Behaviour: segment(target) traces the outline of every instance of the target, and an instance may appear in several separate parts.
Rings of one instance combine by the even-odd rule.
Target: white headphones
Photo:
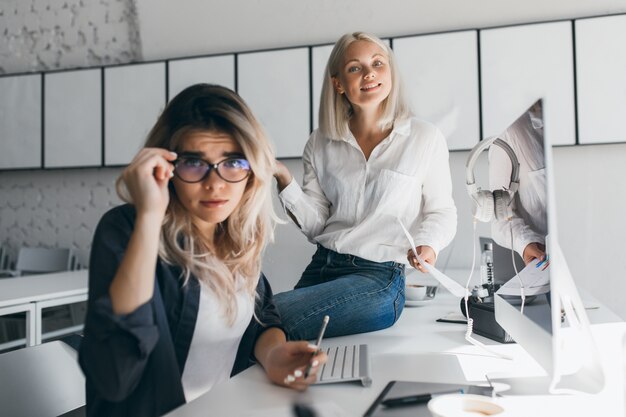
[[[509,220],[512,216],[511,204],[515,193],[519,186],[519,163],[513,149],[505,142],[501,139],[496,137],[491,137],[480,142],[473,148],[468,157],[466,168],[466,184],[468,192],[474,202],[473,209],[473,215],[476,220],[483,222],[488,222],[495,218],[500,219]],[[481,190],[475,183],[475,177],[473,172],[474,166],[481,152],[493,144],[498,145],[506,152],[510,159],[512,164],[512,169],[510,183],[507,189],[497,190],[492,191],[486,190]]]

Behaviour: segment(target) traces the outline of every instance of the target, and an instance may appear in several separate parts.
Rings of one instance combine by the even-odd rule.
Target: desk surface
[[[513,356],[516,360],[510,361],[490,357],[464,340],[465,324],[438,323],[434,320],[452,311],[459,312],[458,299],[450,294],[442,291],[431,304],[420,307],[406,307],[399,321],[391,328],[371,333],[328,339],[328,343],[368,343],[371,353],[373,382],[371,387],[365,388],[355,383],[330,384],[310,387],[306,392],[301,393],[271,384],[260,367],[252,367],[192,402],[173,411],[168,417],[192,417],[209,415],[240,416],[290,415],[283,412],[296,401],[314,404],[333,402],[349,416],[361,416],[389,381],[396,380],[454,383],[469,381],[483,381],[485,373],[508,371],[520,375],[534,376],[541,373],[539,366],[516,344],[502,345],[480,336],[476,338],[498,350]],[[587,396],[533,396],[530,402],[528,396],[504,397],[499,401],[516,416],[519,410],[527,412],[532,411],[535,416],[563,415],[563,405],[575,415],[599,415],[596,401],[590,401]],[[588,311],[592,322],[620,321],[618,317],[608,310],[601,307]],[[623,402],[612,393],[605,393],[597,400],[610,405],[612,410],[623,409]],[[463,277],[463,271],[448,271],[448,275],[457,278]]]
[[[50,274],[32,275],[0,279],[0,307],[47,300],[58,298],[84,294],[88,293],[88,270],[78,270]]]

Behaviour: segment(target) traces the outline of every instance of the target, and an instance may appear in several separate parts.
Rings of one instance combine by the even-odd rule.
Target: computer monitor
[[[549,139],[544,134],[543,100],[538,100],[498,136],[513,149],[519,162],[519,185],[512,198],[510,217],[492,220],[492,238],[501,246],[514,249],[522,256],[526,244],[535,241],[544,246],[549,262],[550,292],[538,297],[522,309],[520,300],[496,293],[494,299],[496,320],[514,340],[526,350],[547,372],[548,378],[533,379],[528,385],[538,391],[546,390],[551,393],[574,391],[594,393],[604,388],[604,376],[600,363],[599,355],[590,331],[589,321],[558,241],[554,187],[552,151]],[[490,186],[492,190],[508,185],[511,177],[511,158],[493,145],[489,151]],[[513,387],[525,385],[522,381],[513,379],[508,381]]]

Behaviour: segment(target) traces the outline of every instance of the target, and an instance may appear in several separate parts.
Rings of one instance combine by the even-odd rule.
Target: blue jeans
[[[404,265],[393,261],[378,263],[348,254],[340,254],[318,245],[318,249],[293,290],[277,294],[273,297],[290,340],[311,340],[316,338],[324,315],[330,315],[330,320],[324,337],[332,337],[367,332],[387,328],[394,324],[400,316],[405,303],[404,286],[405,282]]]

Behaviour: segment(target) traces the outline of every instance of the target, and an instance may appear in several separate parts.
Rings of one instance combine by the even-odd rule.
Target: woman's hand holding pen
[[[425,245],[420,245],[415,248],[415,250],[422,259],[429,264],[434,266],[436,259],[436,255],[434,249],[429,246]],[[426,273],[428,272],[424,266],[419,263],[412,250],[410,248],[407,253],[407,260],[409,261],[410,265],[417,269],[421,272]]]
[[[325,352],[318,351],[317,347],[305,341],[299,341],[297,342],[285,342],[274,347],[268,354],[264,366],[269,379],[278,385],[285,386],[300,391],[305,390],[308,386],[316,381],[317,375],[317,371],[320,365],[326,362],[327,357]],[[307,369],[309,369],[308,377],[306,374]]]
[[[168,182],[173,175],[174,168],[172,163],[177,157],[175,153],[164,149],[156,148],[143,148],[125,169],[122,175],[123,180],[135,206],[138,214],[155,214],[163,216],[169,202]]]

